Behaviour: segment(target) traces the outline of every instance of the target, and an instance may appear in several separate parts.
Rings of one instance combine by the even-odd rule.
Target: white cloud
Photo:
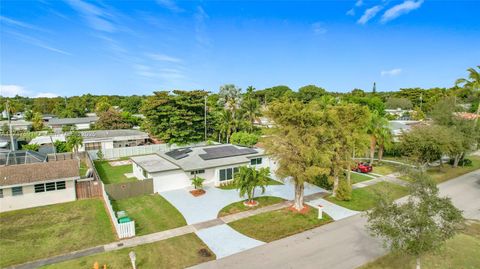
[[[352,8],[346,12],[346,15],[353,16],[355,15],[355,10],[356,9]]]
[[[359,24],[365,24],[371,19],[376,16],[377,13],[383,9],[383,7],[379,5],[378,5],[371,8],[367,9],[361,17],[357,22]]]
[[[196,39],[198,43],[204,46],[206,46],[210,45],[210,41],[207,34],[206,33],[206,25],[205,21],[209,18],[208,14],[205,11],[201,6],[198,6],[196,12],[194,16],[195,22],[195,27]]]
[[[363,5],[363,0],[357,0],[355,4],[355,6],[359,7]]]
[[[181,63],[182,61],[181,59],[170,56],[163,54],[149,53],[151,54],[147,54],[148,57],[156,61],[168,62],[175,63]]]
[[[415,1],[409,0],[407,0],[400,4],[394,6],[386,11],[383,15],[380,22],[385,23],[398,17],[404,14],[406,14],[413,10],[420,8],[424,1],[422,0]]]
[[[12,85],[0,85],[0,96],[7,97],[13,97],[17,95],[25,97],[35,97],[33,98],[42,97],[46,97],[50,98],[54,97],[58,97],[59,95],[54,93],[48,92],[43,92],[35,93],[25,89],[23,86],[10,84]]]
[[[117,28],[111,20],[114,16],[103,9],[95,5],[79,0],[67,0],[68,4],[79,13],[80,13],[91,27],[96,30],[111,33],[116,32]]]
[[[27,35],[12,31],[5,31],[5,32],[15,36],[20,40],[31,45],[48,50],[54,52],[66,55],[72,55],[72,54],[66,51],[54,47],[41,40],[32,37]]]
[[[381,76],[397,76],[401,74],[402,70],[403,69],[397,68],[389,70],[382,70],[381,72]]]
[[[314,34],[318,35],[325,34],[327,31],[326,26],[325,28],[324,23],[320,22],[317,22],[312,24],[312,29],[314,33]]]
[[[182,8],[178,7],[174,0],[157,0],[156,2],[160,5],[174,12],[180,12],[185,11]]]
[[[20,21],[5,17],[6,16],[0,16],[0,22],[2,22],[10,25],[13,26],[24,28],[28,29],[41,31],[46,32],[51,32],[48,30],[44,29],[37,26]]]

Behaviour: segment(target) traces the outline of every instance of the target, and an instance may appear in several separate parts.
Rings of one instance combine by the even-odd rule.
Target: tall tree
[[[293,207],[297,210],[303,210],[304,183],[313,181],[315,177],[320,174],[328,174],[330,158],[331,153],[327,146],[330,141],[325,139],[331,136],[331,129],[324,127],[324,112],[319,110],[312,104],[305,104],[302,102],[293,100],[283,102],[277,101],[270,104],[266,115],[275,122],[275,127],[269,130],[271,133],[265,139],[266,152],[278,163],[278,168],[275,173],[284,178],[290,177],[293,180],[295,188],[295,199]]]
[[[73,149],[74,152],[77,156],[79,148],[83,145],[83,138],[80,132],[76,130],[75,130],[68,134],[66,144],[67,142],[67,147]]]
[[[242,197],[247,196],[249,204],[254,204],[255,190],[256,188],[260,188],[263,195],[268,184],[269,178],[270,173],[269,168],[264,168],[256,169],[253,167],[240,166],[238,173],[235,174],[234,180],[234,184],[239,191],[239,196]]]
[[[410,185],[411,194],[406,203],[396,203],[386,196],[379,197],[379,202],[372,210],[367,212],[368,222],[368,228],[372,234],[383,239],[387,248],[388,246],[391,250],[398,251],[411,255],[416,258],[416,268],[420,269],[421,263],[420,259],[421,255],[437,250],[443,245],[445,241],[454,236],[461,227],[463,223],[461,211],[454,207],[449,197],[439,197],[437,185],[424,174],[417,173],[414,177],[416,181]]]
[[[35,112],[33,115],[32,120],[32,128],[34,131],[38,131],[42,130],[44,126],[42,116],[39,112]]]
[[[117,111],[112,108],[110,108],[106,111],[100,112],[98,114],[99,118],[95,124],[95,129],[105,130],[124,129],[128,129],[132,128],[132,125],[128,120],[124,119],[121,113]]]
[[[455,84],[458,85],[463,85],[463,87],[471,89],[476,92],[480,91],[480,75],[479,71],[480,71],[480,66],[476,66],[479,70],[478,72],[475,68],[470,68],[466,70],[469,72],[468,80],[467,78],[461,78],[456,80]],[[474,128],[476,128],[478,120],[480,116],[480,106],[479,104],[476,113],[477,116],[474,121]]]
[[[300,87],[298,90],[298,98],[304,102],[309,102],[322,96],[326,94],[326,90],[322,88],[315,85],[305,85],[307,86]]]
[[[254,92],[255,88],[251,86],[249,86],[246,90],[246,92],[243,99],[242,105],[242,109],[245,116],[249,124],[248,126],[248,130],[250,133],[254,131],[254,123],[257,118],[261,115],[260,110],[260,105],[258,100],[255,96]]]
[[[382,116],[376,111],[372,112],[374,113],[371,113],[370,121],[367,125],[368,134],[370,135],[370,164],[372,164],[374,159],[375,150],[377,145],[377,142],[382,135],[388,133],[386,132],[390,132],[388,120]]]

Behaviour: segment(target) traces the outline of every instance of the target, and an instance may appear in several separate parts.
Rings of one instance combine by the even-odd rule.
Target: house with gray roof
[[[47,123],[47,125],[51,127],[54,130],[62,130],[63,125],[64,126],[69,126],[74,127],[78,130],[85,130],[90,129],[90,126],[95,123],[98,119],[97,115],[91,117],[69,118],[51,118]]]
[[[259,148],[250,148],[227,144],[215,145],[183,148],[175,149],[171,151],[142,156],[131,157],[133,168],[133,173],[137,178],[141,180],[149,178],[153,178],[154,192],[159,192],[183,188],[191,186],[191,179],[198,176],[205,179],[204,184],[212,184],[217,186],[231,181],[240,166],[252,166],[257,168],[266,167],[274,167],[275,163],[266,156],[264,150]]]

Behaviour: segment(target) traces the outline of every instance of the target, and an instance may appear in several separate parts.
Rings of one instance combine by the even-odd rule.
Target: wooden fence
[[[105,185],[105,190],[108,195],[114,200],[118,200],[147,194],[151,194],[154,192],[153,187],[153,179],[146,179],[144,180],[139,180],[131,182],[123,183],[109,184]]]
[[[99,180],[100,187],[101,185],[102,196],[109,215],[114,226],[117,234],[118,238],[122,239],[125,238],[133,237],[136,235],[135,228],[135,222],[133,221],[128,222],[124,223],[119,223],[116,215],[111,204],[111,202],[108,195],[105,191],[105,185],[100,181]]]
[[[55,161],[60,161],[72,159],[76,159],[77,157],[81,159],[85,158],[86,154],[85,152],[78,152],[78,154],[77,154],[70,152],[67,152],[63,153],[55,153],[57,154],[51,153],[47,155],[48,162]]]
[[[85,179],[76,182],[76,193],[77,199],[84,199],[96,197],[101,197],[102,195],[102,190],[99,181],[92,179],[94,178],[88,178],[90,179]]]

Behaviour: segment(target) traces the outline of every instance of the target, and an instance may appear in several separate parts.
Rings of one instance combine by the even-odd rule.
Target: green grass
[[[0,214],[0,256],[0,267],[5,267],[11,265],[48,257],[103,244],[114,241],[115,237],[113,229],[103,203],[100,199],[88,199],[72,202],[59,204],[28,209],[6,212]]]
[[[81,178],[84,178],[88,169],[88,167],[84,160],[82,160],[80,161],[79,174]]]
[[[336,204],[352,210],[360,211],[364,211],[369,209],[373,207],[377,200],[377,195],[386,192],[393,198],[395,199],[399,198],[408,194],[408,189],[399,185],[393,183],[385,182],[379,182],[379,183],[364,188],[354,189],[352,192],[352,199],[349,201],[344,201],[338,200],[334,197],[330,196],[325,199]]]
[[[446,242],[445,247],[441,249],[438,253],[433,253],[421,256],[421,267],[425,269],[439,269],[462,268],[480,268],[480,224],[477,222],[476,224],[472,224],[468,226],[477,226],[473,228],[469,228]],[[415,259],[409,256],[403,255],[400,253],[390,253],[368,264],[364,265],[361,269],[392,269],[403,268],[407,269],[411,268],[415,268]]]
[[[243,203],[244,201],[233,203],[225,207],[218,213],[218,217],[222,217],[228,215],[237,213],[245,211],[252,210],[278,203],[285,201],[284,199],[277,197],[267,196],[263,196],[265,197],[258,197],[253,199],[260,203],[257,206],[253,207],[249,207],[244,205]]]
[[[133,250],[136,255],[136,262],[137,268],[147,269],[166,268],[184,268],[215,259],[215,255],[195,234],[191,233],[157,242],[100,254],[85,257],[43,267],[45,269],[61,269],[65,268],[74,269],[78,269],[93,268],[94,263],[98,262],[101,269],[105,263],[107,269],[115,269],[132,268],[128,253]],[[200,254],[201,249],[206,249],[211,256],[205,257]]]
[[[351,179],[351,183],[353,184],[369,180],[373,179],[374,178],[361,174],[355,173],[351,172],[353,173],[350,173]]]
[[[179,211],[164,198],[157,194],[145,195],[119,200],[112,201],[112,205],[115,211],[125,210],[128,216],[135,221],[137,235],[143,235],[180,227],[186,225],[186,221]]]
[[[310,207],[310,210],[305,214],[296,213],[286,209],[277,210],[260,214],[229,223],[232,228],[245,235],[264,242],[270,242],[323,225],[332,221],[331,217],[324,213],[322,221],[318,219],[318,210]]]
[[[132,173],[132,165],[111,166],[108,161],[95,161],[95,167],[103,183],[107,184],[120,183],[131,182],[136,181],[136,178],[128,178],[123,174],[128,173]]]
[[[472,160],[472,165],[470,166],[463,166],[465,167],[460,166],[456,168],[454,168],[448,164],[444,164],[443,168],[438,167],[432,168],[431,168],[426,172],[438,183],[440,183],[448,180],[462,175],[473,171],[479,169],[480,169],[480,157],[474,156],[469,156],[468,159]]]
[[[382,175],[386,175],[394,173],[399,171],[399,166],[394,164],[384,162],[378,163],[378,162],[374,164],[372,172],[378,174]]]
[[[225,190],[237,189],[236,188],[236,187],[233,183],[229,183],[229,184],[219,186],[218,188]],[[283,185],[283,183],[282,182],[271,179],[269,179],[268,184],[269,185]]]

